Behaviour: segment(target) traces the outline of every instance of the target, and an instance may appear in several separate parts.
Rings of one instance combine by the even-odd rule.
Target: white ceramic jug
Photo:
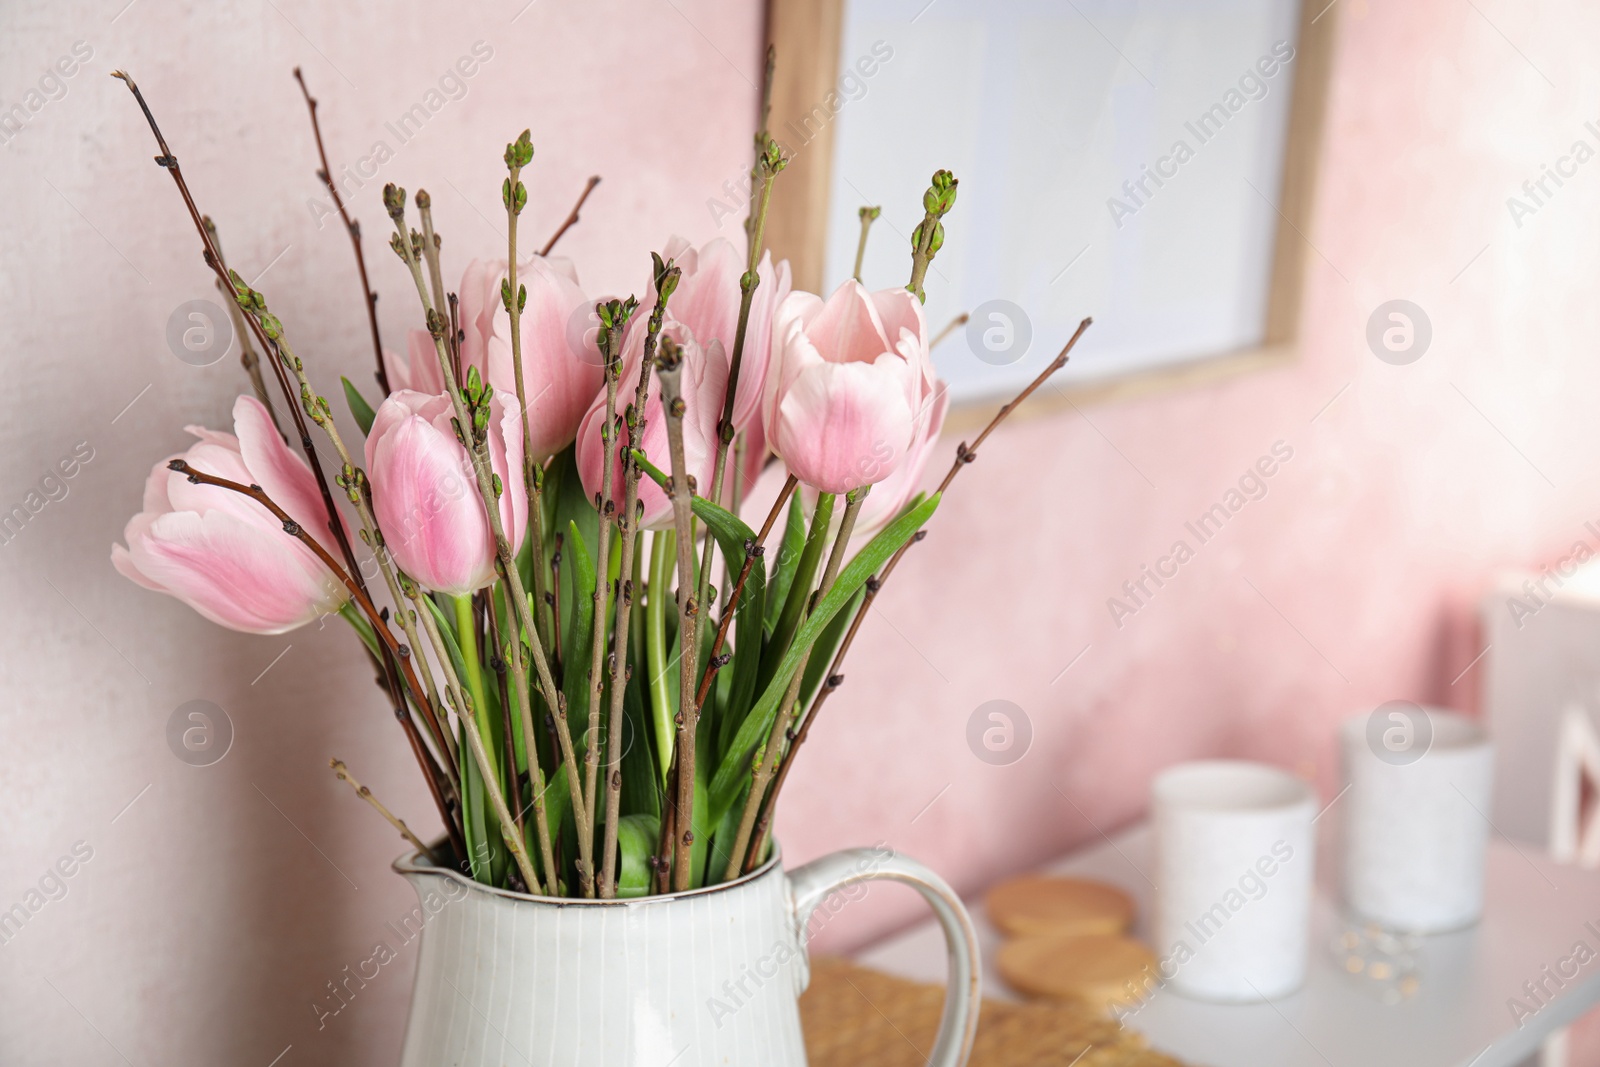
[[[832,854],[787,873],[777,855],[761,869],[735,882],[663,897],[602,901],[534,897],[486,887],[455,871],[432,867],[415,852],[395,861],[395,869],[410,880],[422,901],[424,922],[402,1067],[804,1067],[806,1060],[797,1002],[810,977],[804,938],[810,917],[831,894],[880,878],[916,887],[932,906],[946,934],[950,967],[943,1017],[929,1067],[962,1067],[971,1053],[979,1012],[979,959],[975,933],[960,900],[945,882],[927,868],[886,849],[855,849]]]

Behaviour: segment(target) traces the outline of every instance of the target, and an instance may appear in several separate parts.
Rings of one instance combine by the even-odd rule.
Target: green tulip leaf
[[[375,411],[349,379],[345,377],[341,377],[348,406],[364,437],[369,434],[375,418]]]
[[[718,766],[710,788],[712,824],[719,823],[748,781],[749,758],[767,737],[791,677],[815,641],[868,580],[926,523],[941,501],[937,492],[879,532],[841,571],[830,591],[820,599],[805,623],[799,627],[761,696],[741,725],[730,747]]]

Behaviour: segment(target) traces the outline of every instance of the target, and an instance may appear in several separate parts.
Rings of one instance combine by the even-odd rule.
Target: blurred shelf
[[[1537,1050],[1544,1038],[1600,1001],[1600,873],[1558,865],[1535,847],[1498,838],[1490,842],[1484,919],[1471,929],[1423,938],[1417,951],[1419,987],[1409,999],[1386,1005],[1375,982],[1346,973],[1331,948],[1346,924],[1321,855],[1308,980],[1299,992],[1265,1004],[1223,1005],[1189,999],[1168,988],[1157,989],[1128,1021],[1155,1047],[1194,1064],[1225,1067],[1513,1067]],[[1154,887],[1148,875],[1156,870],[1150,826],[1139,824],[1050,866],[1047,871],[1107,881],[1132,893],[1140,906],[1136,935],[1148,942]],[[931,920],[858,954],[859,963],[910,978],[941,982],[945,974],[944,940]],[[1015,999],[993,972],[992,961],[1002,939],[975,902],[971,909],[983,949],[985,996]],[[1550,981],[1560,961],[1572,959],[1579,943],[1589,950],[1574,973]],[[1542,982],[1550,993],[1542,1007],[1523,986]],[[1511,1007],[1514,997],[1534,1012],[1518,1020]]]

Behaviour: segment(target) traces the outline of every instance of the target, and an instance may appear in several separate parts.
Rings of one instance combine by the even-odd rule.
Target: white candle
[[[1420,933],[1447,931],[1472,924],[1481,915],[1493,760],[1493,747],[1480,725],[1456,713],[1395,700],[1366,715],[1347,720],[1342,729],[1345,776],[1349,789],[1341,803],[1344,828],[1343,886],[1346,902],[1357,915],[1391,929]]]
[[[1314,851],[1312,823],[1316,809],[1314,794],[1304,782],[1285,771],[1263,764],[1240,761],[1204,761],[1174,766],[1156,777],[1151,787],[1157,846],[1157,952],[1164,962],[1162,978],[1180,992],[1208,1000],[1243,1002],[1274,998],[1293,991],[1305,981]]]

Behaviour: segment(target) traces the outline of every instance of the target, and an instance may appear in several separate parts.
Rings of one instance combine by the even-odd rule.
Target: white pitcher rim
[[[420,851],[412,850],[402,854],[390,866],[399,875],[433,875],[453,880],[470,889],[516,901],[561,906],[603,907],[608,906],[634,906],[651,903],[667,903],[676,900],[707,895],[736,888],[760,879],[781,866],[781,847],[774,841],[769,859],[757,869],[734,880],[672,893],[602,900],[597,898],[559,897],[521,893],[483,884],[455,869],[437,866],[424,860]]]

